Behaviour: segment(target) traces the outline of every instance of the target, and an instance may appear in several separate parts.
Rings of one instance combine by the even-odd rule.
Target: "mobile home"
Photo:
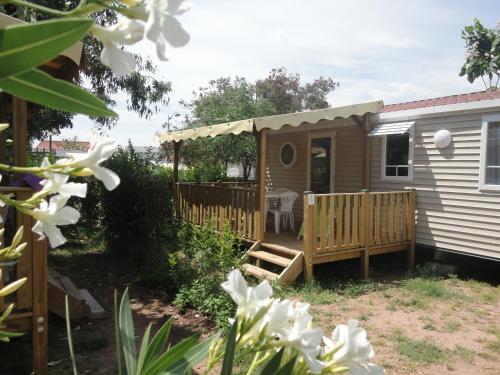
[[[198,224],[212,218],[219,227],[227,223],[249,241],[247,272],[256,276],[291,282],[304,270],[307,279],[311,280],[315,264],[359,257],[363,276],[368,276],[370,256],[396,251],[407,251],[408,266],[413,266],[415,245],[495,259],[500,259],[500,240],[497,234],[500,227],[500,91],[489,91],[404,103],[386,105],[381,101],[252,119],[161,134],[160,142],[174,142],[175,164],[178,163],[182,141],[201,137],[252,132],[256,135],[258,152],[257,183],[242,184],[206,183],[178,183],[174,165],[178,212],[182,219]],[[289,209],[279,208],[285,192],[287,197],[296,197]],[[283,267],[281,271],[270,271],[264,266],[270,263]],[[281,231],[282,224],[287,224],[288,231]]]

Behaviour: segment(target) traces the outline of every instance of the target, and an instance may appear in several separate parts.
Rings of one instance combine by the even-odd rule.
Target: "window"
[[[500,191],[500,115],[495,116],[488,116],[483,118],[483,122],[481,136],[481,149],[480,172],[480,190],[495,190]]]
[[[402,134],[391,134],[384,136],[383,142],[382,161],[382,179],[392,181],[412,181],[413,137],[413,127],[409,131]]]
[[[286,143],[281,146],[280,155],[280,160],[282,165],[286,167],[289,167],[293,165],[295,161],[296,157],[296,151],[295,146],[291,143]]]

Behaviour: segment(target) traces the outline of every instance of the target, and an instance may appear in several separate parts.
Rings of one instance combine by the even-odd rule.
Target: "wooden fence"
[[[415,220],[415,191],[394,191],[388,192],[339,193],[329,194],[304,194],[304,255],[306,262],[306,273],[312,273],[312,264],[340,259],[339,253],[347,254],[349,251],[364,250],[367,257],[371,249],[394,249],[414,246]]]
[[[176,187],[177,203],[177,210],[182,219],[196,225],[200,225],[213,220],[217,230],[221,230],[226,223],[229,223],[233,231],[237,232],[243,237],[250,240],[255,240],[258,238],[259,222],[258,192],[255,188],[241,187],[240,183],[178,183]],[[249,183],[243,183],[247,187]]]

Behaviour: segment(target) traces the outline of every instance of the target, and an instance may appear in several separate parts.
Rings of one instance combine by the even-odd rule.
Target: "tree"
[[[156,68],[151,61],[135,55],[137,66],[136,72],[124,77],[118,77],[106,66],[101,63],[99,57],[103,47],[101,42],[93,36],[87,35],[82,42],[84,46],[79,74],[74,83],[87,86],[90,91],[110,105],[116,105],[111,97],[121,91],[127,95],[127,110],[135,112],[140,116],[148,118],[169,103],[168,95],[171,91],[171,82],[155,78]],[[46,138],[49,132],[57,134],[63,129],[72,127],[73,114],[46,108],[43,108],[34,112],[28,124],[28,134],[29,140]],[[3,5],[0,9],[3,13],[28,21],[39,20],[47,18],[46,14],[26,10],[10,5]],[[35,0],[36,3],[58,10],[70,10],[78,6],[79,0]],[[109,9],[93,14],[94,21],[102,26],[108,26],[117,22],[117,13]],[[116,124],[118,118],[92,118],[99,128],[110,128]]]
[[[284,68],[278,68],[271,71],[268,77],[253,84],[242,78],[237,77],[233,80],[226,78],[210,81],[208,86],[200,88],[191,101],[182,103],[192,112],[185,121],[186,127],[196,127],[240,120],[256,117],[301,111],[307,109],[318,109],[328,107],[327,95],[339,85],[333,79],[320,77],[311,83],[302,84],[300,75],[290,73]],[[256,159],[256,145],[254,135],[244,134],[238,135],[219,136],[213,139],[209,138],[201,138],[194,141],[187,141],[183,149],[183,159],[189,165],[193,165],[202,161],[212,163],[220,163],[227,170],[228,163],[240,163],[243,169],[244,179],[248,178]]]
[[[459,74],[461,76],[467,76],[468,82],[473,83],[477,78],[481,78],[485,86],[486,90],[490,90],[498,88],[500,77],[500,25],[495,29],[485,28],[478,19],[474,19],[473,25],[465,26],[462,32],[462,39],[464,39],[466,44],[465,61]]]
[[[305,110],[314,110],[328,107],[329,105],[327,98],[328,94],[334,90],[339,84],[329,77],[326,78],[321,76],[311,83],[301,84],[301,78],[299,73],[290,73],[283,67],[275,69],[273,68],[266,79],[256,81],[256,88],[257,96],[269,100],[273,105],[275,114],[298,112]]]
[[[243,78],[237,77],[233,80],[229,78],[221,78],[209,82],[208,86],[202,88],[194,94],[194,98],[189,102],[181,102],[191,111],[191,115],[186,120],[186,127],[196,127],[240,120],[247,118],[269,115],[273,113],[273,106],[265,99],[256,97],[255,86],[249,83]],[[192,141],[187,141],[183,149],[183,159],[189,165],[193,165],[201,161],[212,163],[221,164],[225,171],[230,163],[234,162],[242,164],[244,171],[244,179],[248,178],[255,160],[255,141],[252,134],[241,134],[237,135],[220,136],[213,139],[209,138],[202,138]]]

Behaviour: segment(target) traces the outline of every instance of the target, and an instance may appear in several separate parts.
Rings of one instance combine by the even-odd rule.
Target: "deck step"
[[[243,265],[243,269],[245,273],[253,276],[259,279],[266,279],[270,281],[272,281],[278,279],[279,275],[270,271],[260,268],[254,265],[248,263]]]
[[[261,243],[261,248],[265,248],[273,250],[277,252],[280,252],[289,256],[293,257],[303,252],[296,250],[283,246],[270,243]]]
[[[291,262],[293,260],[270,252],[261,250],[256,250],[258,251],[249,251],[248,255],[280,266],[285,267],[287,267]]]

